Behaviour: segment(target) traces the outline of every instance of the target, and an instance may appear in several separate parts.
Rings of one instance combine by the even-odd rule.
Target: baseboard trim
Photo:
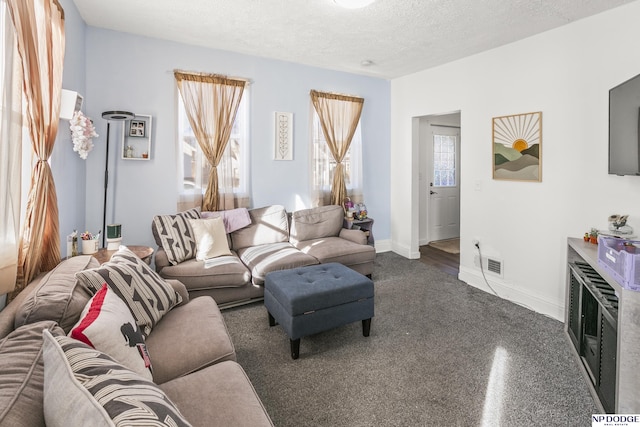
[[[506,282],[487,276],[487,280],[500,298],[513,302],[531,310],[558,320],[564,323],[564,307],[523,291],[514,288]],[[493,294],[492,290],[487,286],[481,272],[477,269],[472,269],[460,266],[458,278],[469,285],[489,293]]]
[[[391,250],[399,255],[409,259],[419,259],[421,255],[419,251],[420,250],[413,252],[408,246],[402,245],[396,244],[398,243],[391,242]]]
[[[376,240],[375,243],[375,247],[376,253],[380,253],[392,251],[392,247],[391,240]]]

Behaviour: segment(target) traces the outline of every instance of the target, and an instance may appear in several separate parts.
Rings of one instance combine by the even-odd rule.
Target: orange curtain
[[[364,99],[357,97],[321,92],[312,90],[310,94],[314,108],[319,117],[321,126],[330,151],[336,162],[331,189],[331,204],[342,206],[347,195],[344,173],[344,168],[342,162],[349,148],[360,119],[363,106]]]
[[[215,211],[226,208],[224,201],[220,199],[218,185],[218,166],[227,146],[246,83],[245,80],[232,79],[224,76],[175,71],[174,75],[184,104],[188,119],[199,145],[212,168],[206,191],[204,195],[201,207],[203,211]]]
[[[18,265],[18,279],[16,287],[9,299],[15,297],[39,272],[50,270],[60,262],[60,244],[57,199],[54,181],[48,161],[55,143],[58,127],[65,43],[64,26],[64,12],[57,0],[6,0],[16,33],[18,51],[22,64],[24,82],[23,87],[26,103],[26,120],[36,160],[31,176],[31,183],[19,248]]]

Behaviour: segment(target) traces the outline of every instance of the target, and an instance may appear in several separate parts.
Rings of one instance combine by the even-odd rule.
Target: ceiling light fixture
[[[366,67],[374,65],[374,62],[370,60],[362,60],[360,65]]]
[[[334,0],[335,3],[342,7],[350,9],[354,9],[363,8],[369,5],[375,1],[376,0]]]

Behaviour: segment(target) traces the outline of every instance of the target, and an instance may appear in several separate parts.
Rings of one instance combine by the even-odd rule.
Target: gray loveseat
[[[194,258],[173,265],[169,260],[154,223],[151,228],[159,246],[155,256],[155,269],[164,279],[177,279],[184,284],[191,297],[206,295],[214,298],[221,308],[262,299],[264,292],[263,287],[265,276],[268,272],[324,263],[337,262],[371,278],[376,253],[374,247],[367,244],[367,237],[362,231],[343,228],[344,211],[341,206],[333,205],[301,210],[288,214],[283,206],[273,205],[249,210],[251,224],[229,234],[228,239],[231,254],[206,261],[198,261]]]
[[[190,298],[183,285],[176,281],[168,281],[181,302],[166,313],[153,328],[146,338],[146,344],[153,366],[153,384],[147,384],[162,391],[192,426],[232,425],[237,426],[270,426],[272,423],[253,387],[236,359],[235,351],[220,312],[214,300],[208,297]],[[65,335],[73,328],[94,292],[75,277],[77,272],[98,267],[98,261],[90,256],[78,256],[63,261],[54,270],[36,279],[0,312],[0,426],[45,426],[43,402],[47,397],[42,387],[45,382],[45,366],[43,360],[43,329],[58,337]],[[49,390],[55,394],[66,392],[68,388],[49,383]],[[72,412],[72,425],[80,423],[80,415]],[[89,425],[102,425],[96,421]],[[78,404],[77,399],[70,403]]]

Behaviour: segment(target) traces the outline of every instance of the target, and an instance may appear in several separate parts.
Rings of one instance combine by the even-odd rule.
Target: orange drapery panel
[[[55,185],[48,161],[54,146],[58,129],[65,42],[64,27],[64,12],[57,0],[6,0],[15,29],[19,55],[22,63],[24,83],[23,89],[26,101],[26,120],[36,160],[31,177],[31,183],[19,248],[18,271],[18,280],[15,290],[9,297],[14,298],[38,272],[50,270],[60,262],[59,220]]]
[[[188,119],[199,145],[212,168],[206,191],[203,197],[202,206],[202,211],[216,211],[221,209],[218,187],[218,167],[230,137],[233,125],[247,81],[218,75],[194,73],[175,71],[174,75],[184,104]]]
[[[310,93],[314,108],[318,115],[325,139],[332,155],[337,163],[332,180],[331,193],[331,204],[342,206],[347,196],[347,192],[344,175],[343,159],[349,148],[360,119],[363,106],[364,99],[357,97],[321,92],[313,90]]]

